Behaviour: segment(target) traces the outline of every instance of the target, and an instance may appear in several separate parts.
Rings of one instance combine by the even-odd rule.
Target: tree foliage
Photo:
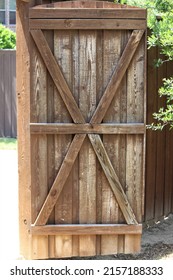
[[[164,63],[168,61],[173,61],[173,0],[120,0],[119,2],[122,4],[126,4],[138,6],[147,8],[148,14],[148,26],[151,30],[151,34],[148,38],[148,48],[154,47],[158,47],[162,56],[158,60],[154,62],[155,67],[160,67]],[[168,124],[173,129],[173,76],[168,79],[163,79],[163,86],[159,90],[159,96],[166,96],[166,104],[165,108],[160,108],[158,112],[153,114],[153,116],[156,121],[147,127],[151,128],[155,130],[162,129]]]
[[[16,45],[16,34],[9,29],[5,27],[1,24],[0,25],[0,49],[14,49]]]

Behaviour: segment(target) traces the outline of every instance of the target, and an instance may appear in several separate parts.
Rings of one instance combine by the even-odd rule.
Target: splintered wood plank
[[[96,31],[79,31],[79,71],[80,75],[79,80],[79,107],[86,121],[88,123],[96,107]],[[80,176],[79,183],[79,223],[96,223],[96,157],[92,147],[87,137],[84,143],[79,155],[79,172]],[[88,236],[79,236],[79,255],[83,256],[92,255],[96,255],[96,236],[86,235]]]
[[[54,54],[57,62],[70,89],[71,89],[72,78],[71,71],[72,63],[72,59],[71,55],[72,51],[71,32],[69,31],[64,32],[60,31],[54,31]],[[58,224],[68,223],[72,223],[72,191],[73,181],[72,172],[70,172],[69,176],[55,206],[55,223]],[[58,136],[55,136],[56,148],[56,171],[59,167],[64,158],[68,148],[72,140],[72,135],[62,135]],[[56,257],[68,257],[72,255],[72,236],[64,236],[56,235],[55,239]],[[71,118],[64,105],[58,91],[55,100],[55,104],[56,112],[55,116],[56,118],[55,122],[66,122],[68,123],[72,121]]]
[[[84,120],[78,107],[74,98],[60,69],[55,59],[41,30],[32,30],[31,33],[34,40],[42,57],[49,72],[67,108],[74,122],[79,123],[84,123]]]
[[[108,31],[104,30],[103,37],[103,62],[104,60],[103,69],[103,88],[106,87],[114,71],[117,67],[121,54],[121,31],[115,31],[110,30]],[[105,222],[116,223],[118,222],[118,205],[116,199],[108,181],[103,172],[103,180],[104,182],[102,188],[102,196],[103,194],[102,203],[102,222],[105,223]],[[117,145],[117,135],[110,136],[112,135],[104,134],[103,137],[103,142],[108,155],[113,165],[113,167],[117,166],[119,161],[117,157],[117,153],[119,152]],[[117,253],[118,243],[118,235],[107,236],[105,235],[101,237],[101,255],[112,253]],[[117,116],[117,112],[119,109],[119,91],[117,93],[112,101],[108,111],[103,120],[103,122],[109,123],[120,122]]]
[[[53,209],[67,179],[69,175],[74,162],[82,145],[86,135],[82,135],[78,134],[80,135],[75,135],[75,136],[70,146],[66,155],[59,171],[52,186],[44,203],[39,214],[36,219],[35,223],[33,224],[38,225],[45,225]]]
[[[106,29],[111,30],[109,29],[118,30],[123,30],[121,29],[127,30],[132,29],[130,30],[139,29],[145,29],[146,27],[146,20],[130,19],[30,19],[30,27],[32,30],[37,29],[56,29],[62,30],[75,29],[85,30],[90,29]]]
[[[31,230],[32,234],[37,235],[41,234],[42,235],[55,235],[58,233],[62,235],[89,235],[87,234],[93,235],[97,234],[98,235],[110,235],[108,236],[115,235],[119,235],[126,234],[128,231],[129,237],[130,235],[134,235],[136,236],[142,233],[142,226],[141,224],[137,225],[115,224],[78,224],[70,225],[64,224],[66,225],[55,225],[35,226],[31,225]]]
[[[33,136],[31,139],[31,178],[32,206],[32,221],[33,223],[38,214],[47,195],[48,191],[47,166],[47,135],[41,135],[39,136]],[[47,84],[47,77],[46,68],[42,59],[35,46],[32,50],[31,61],[31,99],[31,120],[38,122],[47,122],[47,90],[46,92]],[[39,259],[48,258],[48,236],[34,236],[32,239],[32,259]]]
[[[120,84],[125,73],[138,46],[144,32],[143,30],[134,30],[131,35],[125,48],[117,66],[115,69],[113,74],[104,93],[90,122],[93,123],[100,123],[104,117],[107,110]]]
[[[99,135],[93,134],[89,134],[88,136],[97,155],[99,161],[108,180],[118,203],[128,224],[138,224],[138,223],[131,207],[129,203],[119,180],[118,176],[117,176],[108,156],[103,144],[101,140]]]

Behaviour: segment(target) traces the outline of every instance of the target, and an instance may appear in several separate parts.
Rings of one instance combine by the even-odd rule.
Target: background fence
[[[14,50],[0,50],[0,137],[16,137],[17,133],[16,124],[17,120],[16,119],[16,51]]]
[[[145,207],[145,215],[144,220],[148,222],[157,220],[173,212],[173,132],[167,128],[162,131],[154,132],[156,131],[147,130],[146,145],[147,143],[146,156],[146,184]],[[158,90],[162,84],[162,79],[165,77],[170,77],[173,73],[173,62],[169,62],[158,68],[153,68],[153,60],[159,58],[159,51],[157,48],[153,48],[148,51],[147,76],[147,123],[149,124],[153,122],[152,112],[157,112],[159,108],[164,106],[165,102],[165,98],[158,97]]]
[[[173,131],[171,131],[167,128],[162,131],[156,132],[147,129],[146,154],[146,180],[145,209],[144,222],[150,223],[150,222],[159,220],[161,218],[173,212]],[[15,82],[16,52],[14,51],[0,50],[0,137],[16,137],[17,133],[16,128],[16,105]],[[152,113],[157,111],[162,106],[165,104],[165,98],[158,98],[158,88],[161,86],[163,78],[173,75],[173,62],[165,63],[161,68],[153,68],[153,60],[159,57],[159,52],[157,48],[148,49],[147,82],[147,123],[153,122]]]

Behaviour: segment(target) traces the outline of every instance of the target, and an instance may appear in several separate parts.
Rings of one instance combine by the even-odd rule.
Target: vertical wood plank
[[[72,65],[71,48],[72,48],[71,43],[71,32],[69,31],[63,32],[65,31],[54,31],[54,53],[57,61],[68,84],[71,88],[71,69]],[[55,223],[59,224],[60,223],[72,223],[72,183],[73,185],[72,175],[70,175],[64,187],[55,207]],[[55,159],[56,173],[60,166],[67,151],[72,138],[70,135],[59,135],[55,137]],[[67,257],[72,255],[72,236],[58,236],[58,234],[55,238],[55,251],[56,257]],[[55,122],[71,122],[71,118],[59,94],[56,89],[55,98]]]
[[[129,234],[125,235],[125,239],[124,252],[126,254],[130,254],[128,253],[132,254],[133,252],[133,254],[138,253],[140,252],[141,244],[141,235],[132,235],[134,234],[128,235]]]
[[[3,71],[4,71],[5,83],[5,90],[4,94],[5,94],[4,98],[5,104],[5,111],[4,109],[5,117],[5,125],[4,130],[6,137],[10,137],[11,135],[11,109],[12,103],[11,88],[11,84],[10,79],[9,70],[11,67],[11,63],[10,56],[7,56],[5,53],[5,61]]]
[[[164,199],[163,201],[164,193],[164,185],[165,167],[164,169],[165,163],[165,151],[166,147],[165,144],[165,139],[166,133],[165,135],[165,130],[156,132],[157,134],[157,139],[156,148],[158,152],[157,151],[156,158],[156,168],[157,166],[156,175],[156,184],[155,203],[155,215],[156,217],[160,217],[164,215],[164,204],[163,206]],[[163,85],[163,78],[166,77],[166,65],[164,64],[158,68],[157,85],[157,96],[159,88]],[[157,112],[161,107],[165,107],[165,99],[163,98],[158,97],[157,108]],[[159,48],[158,50],[158,57],[159,55]]]
[[[143,196],[143,159],[144,161],[143,154],[144,142],[143,136],[139,135],[127,135],[127,143],[126,166],[126,186],[127,190],[126,192],[129,202],[132,207],[135,214],[138,222],[142,222],[142,214],[143,204],[142,200]],[[128,70],[127,81],[127,93],[128,91],[127,100],[127,122],[144,122],[144,74],[145,76],[144,67],[144,36],[139,45],[135,55]],[[140,235],[138,238],[134,236],[129,237],[129,236],[128,233],[125,237],[125,252],[130,251],[137,250],[137,247],[134,248],[134,244],[140,243]],[[129,238],[130,238],[131,242],[128,242]],[[139,244],[138,250],[141,248]]]
[[[97,106],[103,94],[103,30],[97,30],[96,45],[96,98]],[[103,172],[102,168],[98,160],[96,160],[96,195],[97,203],[96,201],[97,206],[96,219],[98,224],[102,224],[102,198]],[[99,255],[101,254],[101,236],[97,235],[96,240],[96,254]]]
[[[15,51],[10,51],[10,62],[11,60],[10,74],[11,92],[12,97],[11,98],[12,107],[11,108],[11,137],[16,138],[17,134],[17,130],[16,107],[16,55]]]
[[[28,18],[29,6],[33,6],[36,2],[31,0],[29,5],[19,0],[16,0],[16,16],[17,24],[16,28],[17,34],[17,53],[16,51],[17,59],[17,96],[18,118],[18,163],[19,185],[19,227],[20,249],[20,254],[24,256],[24,258],[29,259],[31,258],[31,236],[29,232],[29,227],[31,223],[31,177],[30,154],[30,131],[29,131],[30,113],[30,51],[29,53],[30,40]]]
[[[164,214],[167,215],[172,212],[173,204],[173,161],[171,156],[169,156],[173,154],[173,131],[170,131],[167,127],[166,132],[166,143],[165,147],[166,151],[165,160],[165,178],[164,203]],[[167,68],[166,70],[167,78],[170,78],[172,75],[173,77],[173,67],[172,62],[168,62],[166,66]]]
[[[157,155],[156,149],[157,133],[151,130],[147,130],[146,137],[147,138],[146,145],[146,174],[145,181],[146,179],[145,190],[145,221],[148,221],[154,218],[154,202],[155,198],[156,178],[156,153]],[[152,114],[157,111],[157,101],[158,97],[157,90],[157,70],[154,66],[154,57],[156,60],[157,56],[157,50],[156,48],[152,48],[148,50],[147,63],[148,67],[147,68],[147,124],[151,124],[154,120]]]
[[[104,76],[103,81],[103,87],[106,87],[119,60],[121,52],[121,31],[104,31],[103,44],[104,44],[103,63],[103,69]],[[118,205],[116,201],[115,197],[106,178],[103,179],[104,182],[102,188],[102,222],[105,223],[109,221],[111,223],[118,223]],[[103,135],[103,142],[106,150],[115,169],[115,171],[119,176],[119,169],[117,163],[119,160],[119,138],[116,134],[116,136],[107,135]],[[120,122],[120,106],[119,108],[120,100],[120,91],[118,90],[102,122]],[[117,253],[118,249],[118,236],[108,236],[104,235],[101,239],[101,254]]]
[[[47,195],[48,191],[47,166],[47,135],[40,135],[38,136],[32,136],[31,141],[31,180],[32,202],[32,223],[34,223],[37,216]],[[42,59],[34,43],[31,56],[31,122],[47,122],[47,73],[46,68]],[[33,236],[32,244],[33,256],[32,254],[33,259],[41,259],[48,258],[48,236]]]
[[[5,131],[4,127],[5,123],[5,111],[4,113],[5,109],[5,84],[4,69],[4,62],[5,64],[4,59],[4,52],[1,51],[0,54],[0,96],[1,104],[4,104],[2,107],[2,109],[0,111],[0,137],[4,137],[5,135]]]
[[[124,188],[125,194],[126,192],[126,163],[125,165],[126,159],[126,135],[117,136],[120,138],[119,149],[119,153],[120,153],[118,162],[119,164],[119,175],[121,179],[122,185]],[[120,122],[122,123],[126,123],[127,121],[127,72],[126,72],[122,80],[120,87],[120,110],[119,108],[120,112],[119,111],[120,117]],[[131,32],[129,31],[121,31],[121,51],[122,53],[126,45],[131,34]],[[118,238],[118,253],[122,253],[124,252],[125,240],[125,236],[123,235],[119,235]],[[120,209],[119,208],[118,219],[119,223],[124,223],[125,221],[124,217]]]
[[[72,37],[72,65],[71,70],[72,72],[71,83],[72,81],[71,90],[77,103],[78,105],[79,101],[79,32],[80,31],[76,30],[75,31],[71,31]],[[72,173],[73,178],[72,195],[72,223],[77,224],[79,223],[79,156],[78,156],[73,166]],[[73,236],[72,239],[72,256],[79,256],[79,236]]]
[[[79,106],[82,113],[87,123],[89,121],[96,107],[96,31],[79,31],[79,42],[80,46],[79,51],[79,71],[80,75],[79,94]],[[79,156],[79,172],[80,176],[79,183],[79,223],[96,223],[96,157],[92,147],[87,137],[81,149]],[[92,255],[96,255],[96,236],[91,236],[80,236],[79,241],[79,253],[81,256]]]
[[[48,189],[50,190],[55,178],[55,146],[54,135],[47,135],[47,171]],[[47,72],[47,122],[49,123],[53,123],[54,121],[54,84],[52,79],[48,71]],[[44,35],[52,52],[54,53],[54,31],[44,31]],[[49,258],[54,258],[55,256],[55,237],[53,236],[49,236],[48,239]],[[54,210],[53,210],[49,218],[48,223],[50,224],[54,224],[55,220],[55,215]]]

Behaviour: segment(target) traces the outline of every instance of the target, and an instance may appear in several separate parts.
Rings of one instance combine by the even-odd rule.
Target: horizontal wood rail
[[[55,29],[53,30],[62,29],[82,29],[86,30],[91,29],[104,29],[123,30],[121,29],[127,30],[131,29],[132,30],[136,29],[142,30],[146,29],[146,20],[128,19],[30,19],[30,29]]]
[[[124,19],[122,18],[128,19],[132,18],[133,19],[137,18],[138,19],[146,19],[146,11],[147,10],[135,8],[137,9],[128,9],[124,8],[118,9],[114,9],[94,8],[96,9],[87,8],[81,9],[83,8],[59,8],[43,7],[37,6],[35,7],[30,9],[30,18],[52,18],[50,19],[57,18],[104,18],[102,19],[111,18],[119,18]]]
[[[103,134],[144,134],[145,132],[145,125],[142,123],[131,123],[113,124],[109,123],[99,124],[92,124],[88,123],[84,124],[62,123],[31,123],[30,126],[30,130],[32,134],[74,134],[78,133],[81,134],[85,134],[89,133],[90,134],[94,133]]]
[[[109,235],[136,234],[138,234],[137,235],[142,233],[142,225],[140,224],[136,225],[116,224],[79,224],[69,225],[65,224],[67,225],[51,225],[37,226],[31,225],[31,234],[36,235],[54,235],[58,234],[63,235],[92,235],[103,235],[101,234]]]

